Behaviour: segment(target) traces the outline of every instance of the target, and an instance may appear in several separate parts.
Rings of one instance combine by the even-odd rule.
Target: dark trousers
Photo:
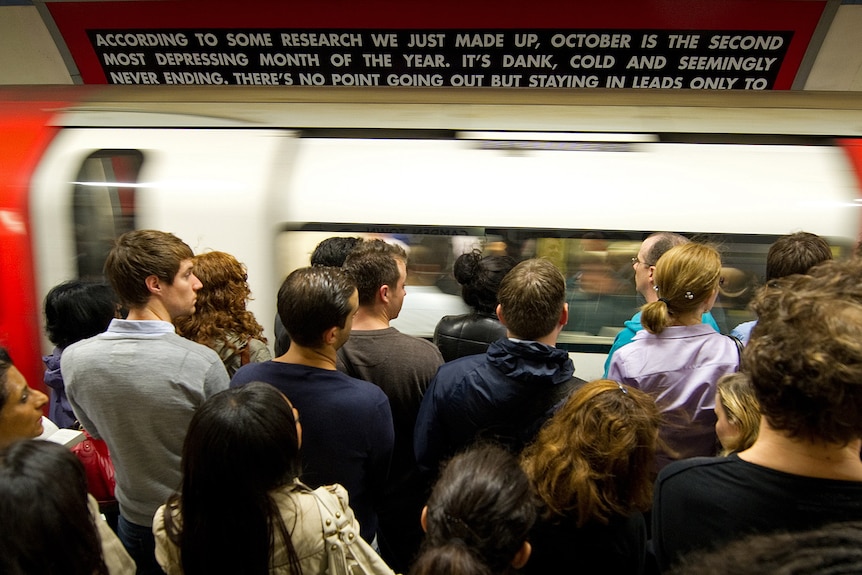
[[[165,575],[155,560],[155,541],[151,526],[138,525],[130,522],[120,515],[118,521],[118,537],[137,566],[137,575]]]

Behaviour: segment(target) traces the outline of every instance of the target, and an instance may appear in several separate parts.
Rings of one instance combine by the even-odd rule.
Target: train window
[[[143,160],[143,154],[136,150],[101,150],[89,155],[84,161],[74,183],[73,200],[73,215],[78,277],[91,280],[103,279],[103,266],[115,238],[125,232],[135,228],[135,192]]]
[[[377,237],[403,245],[408,252],[408,269],[407,294],[401,315],[391,323],[402,331],[421,337],[431,338],[437,322],[444,315],[453,314],[458,307],[460,288],[452,273],[452,264],[459,254],[476,249],[486,255],[505,254],[521,260],[533,257],[545,257],[554,262],[566,278],[569,321],[558,341],[560,346],[574,352],[606,353],[616,334],[645,301],[635,288],[632,261],[648,231],[552,230],[512,228],[393,226],[361,224],[305,224],[301,230],[288,230],[281,233],[276,244],[280,279],[296,268],[308,265],[310,255],[317,243],[330,236]],[[723,333],[727,333],[738,324],[754,318],[747,307],[757,288],[763,283],[767,250],[778,236],[726,234],[686,234],[694,240],[708,243],[716,247],[722,255],[723,267],[720,293],[712,312]],[[411,310],[410,292],[426,294],[433,291],[439,304],[436,315],[430,316],[423,310]],[[836,258],[849,254],[850,247],[832,241]]]

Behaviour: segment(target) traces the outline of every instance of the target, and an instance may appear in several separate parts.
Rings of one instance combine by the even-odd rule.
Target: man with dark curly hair
[[[653,509],[653,545],[660,570],[666,569],[690,550],[712,548],[749,534],[807,530],[836,521],[862,520],[862,326],[862,259],[841,262],[829,261],[810,270],[809,274],[781,278],[759,293],[752,305],[759,318],[742,360],[751,379],[762,413],[759,436],[751,448],[725,458],[698,458],[672,463],[660,473],[656,485]]]

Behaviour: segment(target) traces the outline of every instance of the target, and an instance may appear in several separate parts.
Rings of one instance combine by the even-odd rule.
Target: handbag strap
[[[344,513],[333,511],[322,499],[316,491],[312,491],[320,512],[321,520],[328,562],[327,575],[349,575],[350,571],[347,561],[346,544],[341,535],[341,524],[344,520]]]
[[[376,553],[361,538],[354,524],[350,519],[349,514],[343,510],[339,498],[323,488],[312,491],[320,513],[328,562],[327,575],[371,575],[385,573],[392,573],[379,556],[369,557],[368,553]]]
[[[739,361],[739,367],[741,370],[742,364],[743,353],[745,345],[740,339],[733,335],[727,334],[726,337],[729,337],[735,344],[737,349]]]

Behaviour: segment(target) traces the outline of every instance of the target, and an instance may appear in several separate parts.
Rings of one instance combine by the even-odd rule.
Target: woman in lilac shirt
[[[716,454],[715,411],[716,381],[724,374],[736,372],[739,366],[739,353],[735,341],[702,323],[702,314],[711,309],[717,297],[721,271],[720,254],[713,248],[704,244],[691,243],[672,248],[657,261],[655,273],[655,287],[660,300],[643,305],[641,320],[645,329],[638,333],[630,344],[618,350],[613,356],[608,374],[609,378],[653,394],[664,418],[660,434],[663,443],[657,455],[657,470],[673,460],[697,456],[711,456]]]

